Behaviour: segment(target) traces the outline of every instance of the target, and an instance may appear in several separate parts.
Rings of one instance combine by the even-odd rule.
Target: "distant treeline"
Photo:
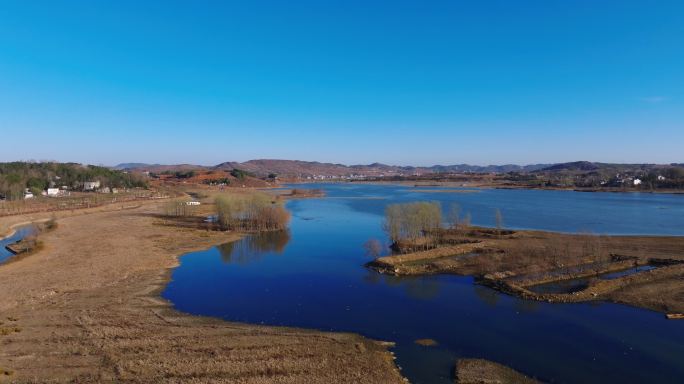
[[[28,188],[33,194],[39,194],[48,187],[54,187],[59,188],[63,186],[73,190],[81,189],[86,181],[100,182],[100,187],[121,188],[148,187],[146,181],[139,176],[103,167],[70,163],[40,162],[12,162],[8,163],[0,163],[0,197],[12,200],[23,199],[24,190]]]

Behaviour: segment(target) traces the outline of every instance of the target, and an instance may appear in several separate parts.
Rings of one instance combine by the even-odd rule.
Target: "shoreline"
[[[159,382],[190,377],[202,377],[220,382],[241,381],[259,383],[276,379],[291,382],[373,382],[405,383],[386,344],[354,334],[325,332],[296,328],[264,326],[231,322],[179,312],[161,295],[184,254],[238,238],[233,234],[170,228],[154,224],[154,202],[137,210],[101,212],[61,219],[58,229],[43,236],[46,248],[20,261],[0,268],[0,312],[14,320],[0,326],[18,330],[1,337],[4,347],[0,355],[0,369],[11,373],[10,380],[40,381],[51,380],[59,382],[77,379],[83,382],[118,381]],[[91,239],[93,234],[108,233],[106,238]],[[130,247],[140,250],[131,255]],[[136,345],[135,350],[129,351],[129,345]]]
[[[281,185],[294,184],[346,184],[393,185],[408,187],[422,188],[431,187],[454,188],[460,188],[486,190],[490,189],[509,190],[530,190],[553,191],[562,191],[588,193],[610,193],[623,194],[621,193],[680,195],[684,195],[684,190],[670,189],[663,190],[611,189],[589,188],[585,189],[576,187],[539,187],[520,185],[505,185],[494,183],[483,183],[463,181],[422,181],[374,180],[302,180],[298,181],[289,181]],[[421,183],[429,183],[422,186]]]

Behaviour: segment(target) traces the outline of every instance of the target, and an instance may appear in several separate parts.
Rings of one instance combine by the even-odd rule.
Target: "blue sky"
[[[684,162],[684,1],[577,0],[367,1],[118,1],[0,1],[0,161],[35,159],[110,164],[134,162],[217,164],[221,161],[278,158],[354,163],[382,162],[401,165],[527,163],[585,160],[616,162]]]

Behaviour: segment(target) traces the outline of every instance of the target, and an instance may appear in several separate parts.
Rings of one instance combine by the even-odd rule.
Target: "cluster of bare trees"
[[[283,206],[282,202],[276,200],[270,195],[263,193],[240,194],[235,193],[219,195],[216,199],[217,215],[219,224],[223,229],[234,230],[259,231],[276,230],[281,230],[286,228],[290,218],[290,214]]]
[[[460,205],[456,203],[452,203],[449,208],[447,216],[447,223],[450,229],[466,229],[470,227],[472,218],[470,213],[466,213],[462,218],[461,215],[461,209]]]
[[[413,249],[420,248],[427,249],[435,245],[431,232],[440,228],[442,223],[442,211],[439,202],[411,202],[413,203],[395,204],[387,206],[385,221],[383,227],[390,239],[396,247],[407,246]]]

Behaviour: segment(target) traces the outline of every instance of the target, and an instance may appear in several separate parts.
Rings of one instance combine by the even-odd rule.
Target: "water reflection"
[[[17,242],[28,236],[33,235],[37,233],[37,228],[32,224],[17,228],[14,233],[10,236],[0,239],[0,263],[7,261],[11,257],[15,255],[7,249],[6,246]]]
[[[439,295],[441,288],[441,279],[433,279],[428,276],[414,277],[403,277],[387,275],[384,275],[384,281],[388,286],[401,287],[407,294],[411,298],[419,300],[430,300],[434,299]]]
[[[517,312],[522,313],[533,313],[538,311],[540,306],[540,301],[528,300],[517,299],[513,301],[513,306]]]
[[[238,241],[228,243],[220,245],[216,248],[220,251],[221,258],[225,263],[246,264],[261,260],[267,255],[283,253],[291,237],[289,229],[281,231],[272,231],[248,236]]]
[[[496,307],[500,297],[499,293],[492,289],[481,285],[473,285],[474,292],[476,297],[486,304],[491,307]]]

